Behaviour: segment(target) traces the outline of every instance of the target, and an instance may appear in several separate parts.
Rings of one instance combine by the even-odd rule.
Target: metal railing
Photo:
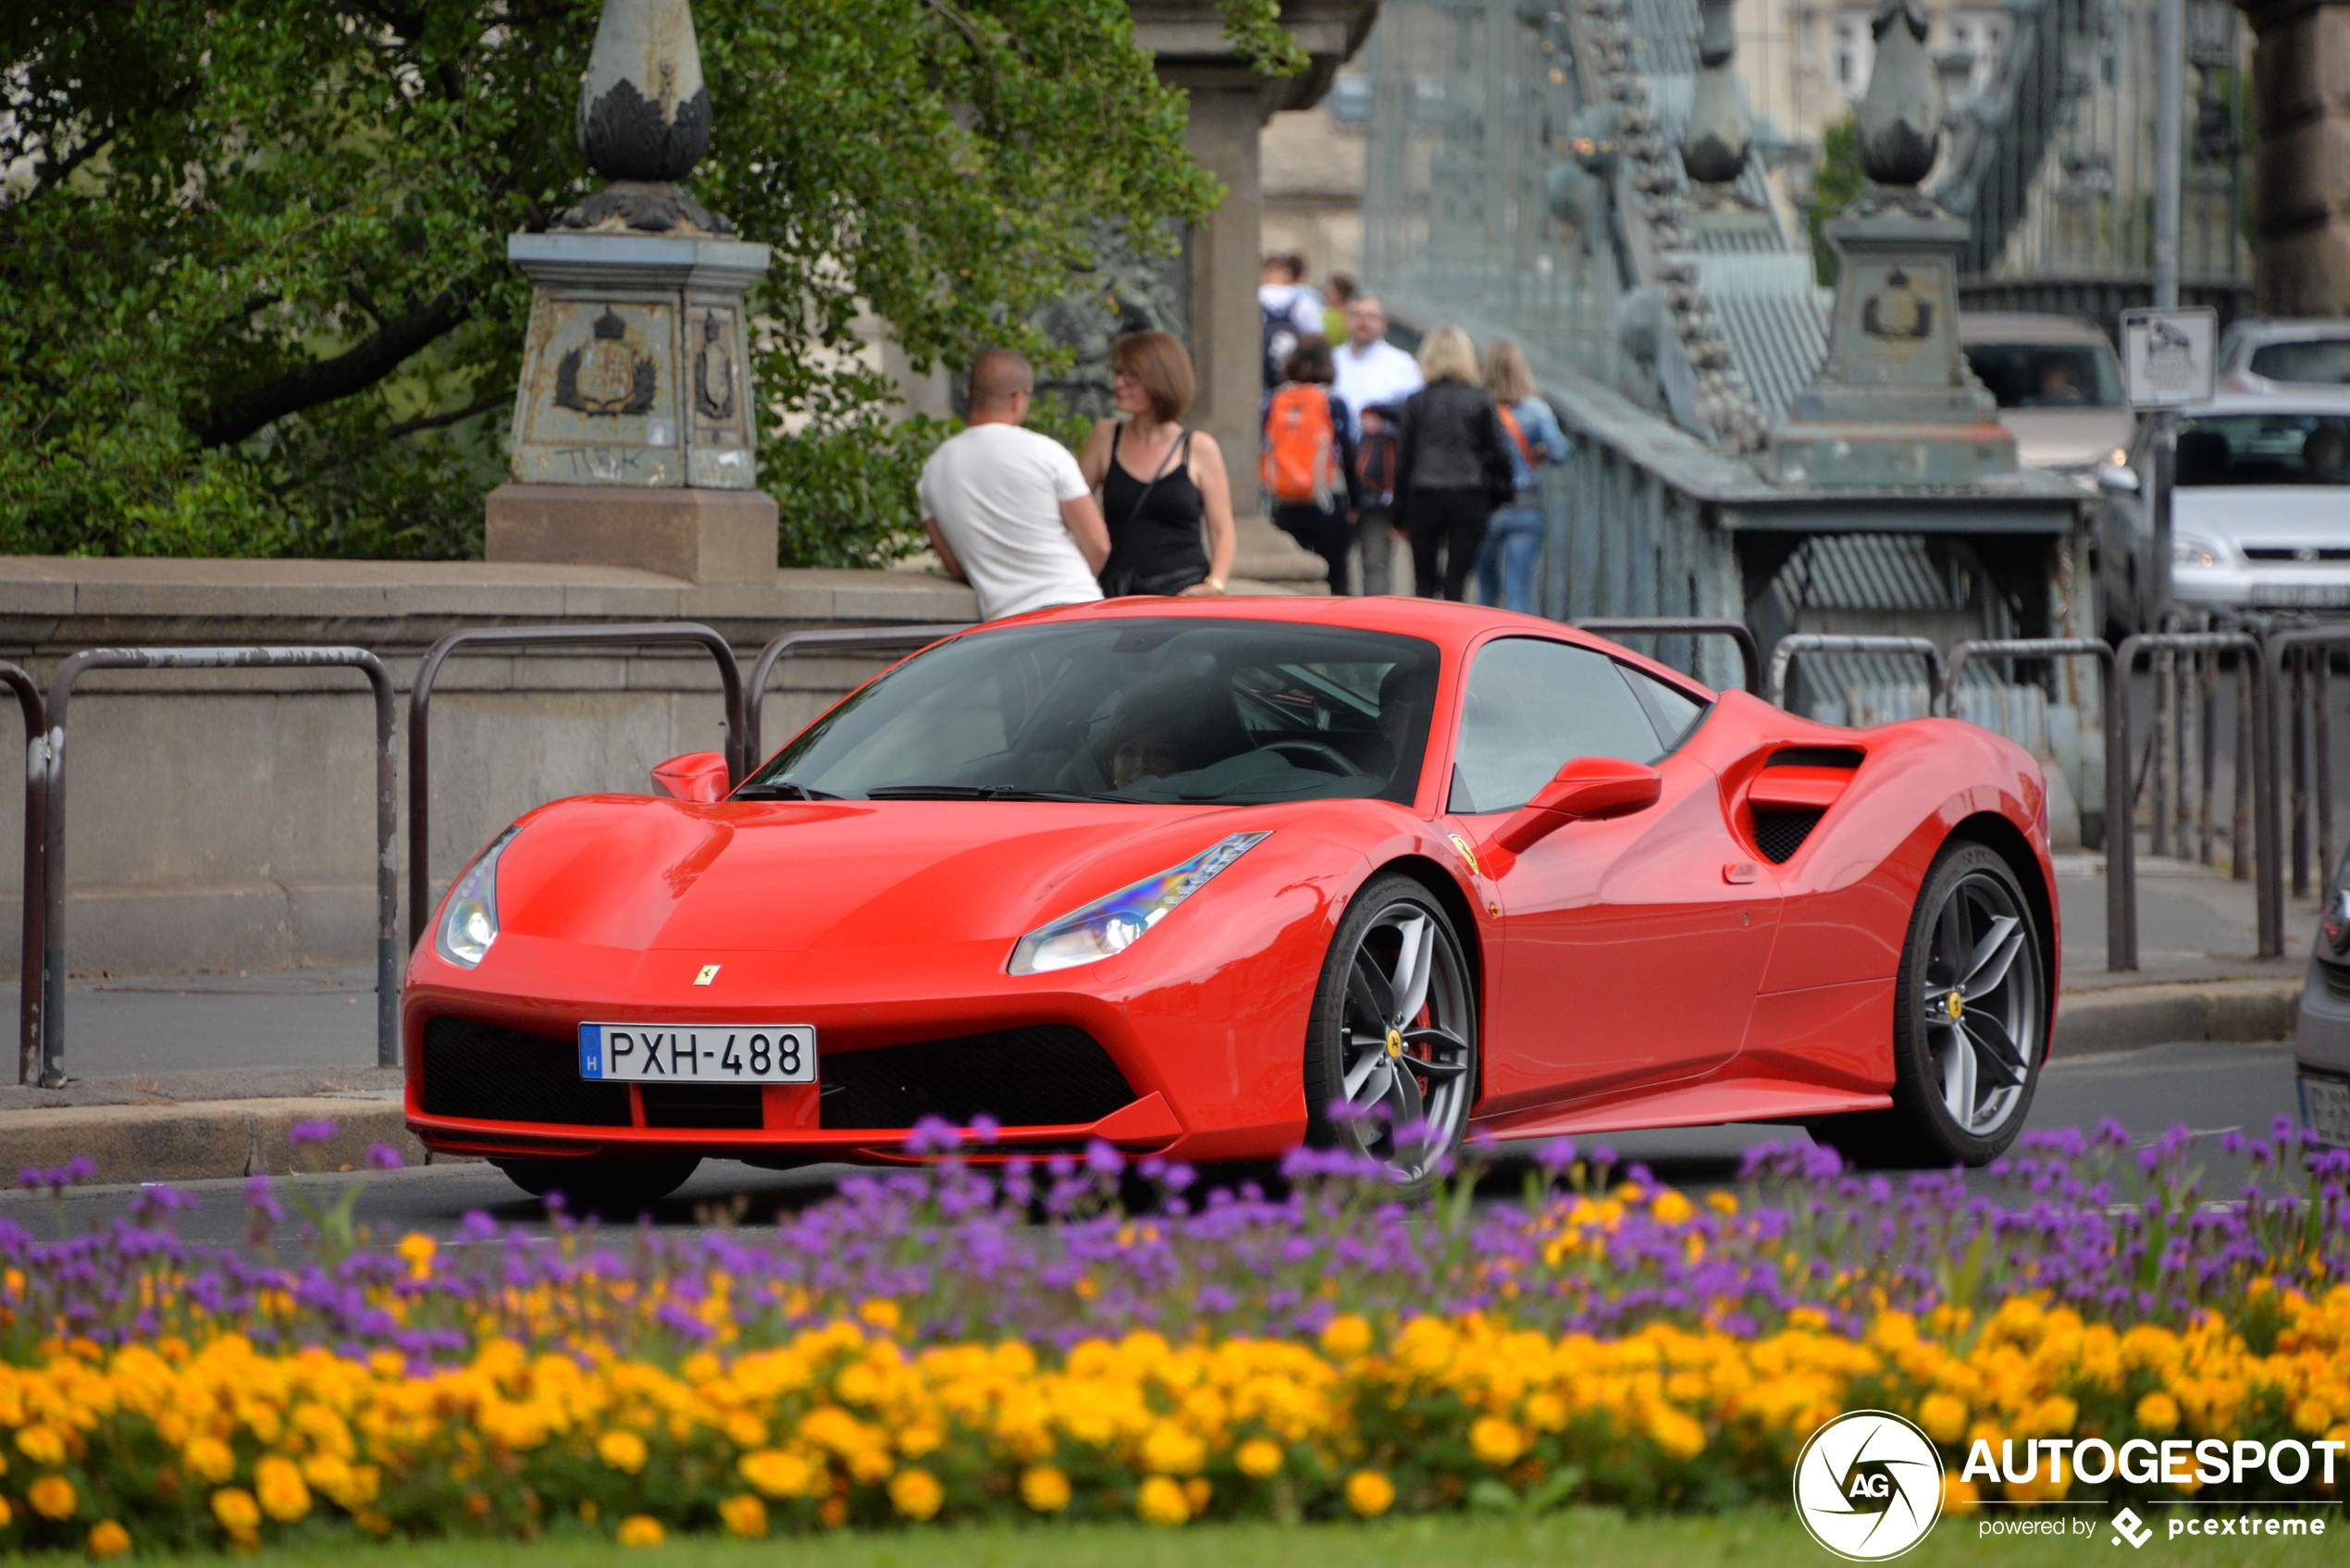
[[[409,851],[410,877],[409,945],[412,948],[424,933],[432,906],[430,891],[428,721],[432,692],[442,662],[462,648],[697,644],[711,653],[719,669],[724,704],[729,788],[745,777],[745,722],[741,673],[731,645],[713,628],[696,623],[637,623],[589,627],[555,626],[463,628],[435,641],[420,660],[412,690],[410,710]]]
[[[754,661],[745,689],[743,710],[744,765],[740,775],[731,775],[736,784],[763,760],[762,719],[767,685],[777,663],[786,656],[811,653],[851,653],[904,648],[911,652],[950,635],[970,629],[967,623],[884,628],[807,629],[781,634],[764,646]]]
[[[1796,656],[1800,653],[1841,653],[1898,654],[1916,657],[1926,662],[1928,676],[1928,713],[1942,709],[1948,685],[1942,651],[1930,639],[1916,637],[1799,633],[1781,637],[1775,646],[1771,659],[1766,699],[1775,707],[1785,707],[1787,676]]]
[[[14,662],[0,661],[0,677],[16,695],[24,722],[27,763],[24,799],[24,834],[21,896],[22,917],[19,992],[19,1083],[37,1082],[41,1072],[42,1001],[43,961],[46,774],[46,706],[36,680]]]
[[[1716,636],[1729,638],[1737,647],[1745,678],[1745,689],[1750,694],[1762,696],[1762,663],[1757,640],[1745,622],[1725,618],[1603,616],[1579,619],[1567,623],[1577,629],[1612,637],[1621,635],[1683,636]]]
[[[2265,668],[2270,698],[2260,707],[2270,729],[2270,784],[2282,784],[2292,833],[2291,856],[2293,892],[2304,896],[2312,887],[2309,862],[2314,816],[2317,884],[2325,885],[2336,868],[2332,814],[2333,779],[2330,707],[2331,651],[2350,645],[2350,625],[2335,624],[2278,630],[2267,638]],[[2279,809],[2277,787],[2262,791],[2261,802],[2273,816]],[[2283,879],[2281,867],[2276,895],[2281,912]]]
[[[348,646],[301,647],[105,648],[76,653],[63,661],[53,677],[46,704],[44,742],[29,751],[28,787],[37,771],[45,809],[39,895],[42,906],[42,1014],[39,1023],[40,1084],[62,1087],[66,1035],[67,937],[65,916],[68,711],[74,684],[92,670],[350,667],[365,673],[373,689],[377,713],[377,1065],[399,1065],[398,1011],[401,968],[398,925],[396,701],[389,673],[372,651]],[[28,851],[26,902],[31,909],[34,872]]]
[[[2137,960],[2133,712],[2125,689],[2138,657],[2163,653],[2238,653],[2252,670],[2254,722],[2252,732],[2254,851],[2258,957],[2281,957],[2282,938],[2282,886],[2276,852],[2277,830],[2272,748],[2265,743],[2274,732],[2269,722],[2267,657],[2260,641],[2247,632],[2142,633],[2126,637],[2114,653],[2113,698],[2106,703],[2108,801],[2107,863],[2109,910],[2109,969],[2119,971],[2136,969]]]

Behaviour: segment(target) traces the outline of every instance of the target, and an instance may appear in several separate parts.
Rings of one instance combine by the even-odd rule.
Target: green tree
[[[1849,113],[1824,129],[1821,167],[1816,173],[1807,216],[1817,280],[1824,286],[1832,286],[1837,280],[1837,261],[1823,229],[1826,221],[1844,210],[1861,194],[1867,183],[1857,160],[1857,119]]]
[[[594,33],[598,0],[21,0],[0,12],[0,548],[10,551],[453,556],[478,553],[480,498],[499,477],[529,295],[502,246],[595,187],[573,138],[576,83]],[[1157,82],[1122,0],[705,0],[697,20],[718,124],[694,193],[775,253],[753,306],[762,325],[754,365],[768,419],[761,479],[783,505],[788,562],[845,565],[903,549],[915,468],[940,428],[887,419],[888,382],[855,353],[857,315],[876,313],[918,367],[959,361],[989,340],[1043,348],[1021,319],[1090,269],[1086,220],[1114,214],[1136,245],[1164,244],[1165,219],[1197,220],[1221,191],[1181,150],[1182,96]],[[1269,0],[1227,0],[1227,31],[1276,70],[1298,64]]]

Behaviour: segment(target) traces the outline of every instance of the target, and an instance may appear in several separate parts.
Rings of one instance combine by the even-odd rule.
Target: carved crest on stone
[[[1913,288],[1905,271],[1897,266],[1886,275],[1885,289],[1862,302],[1861,329],[1870,336],[1889,340],[1923,340],[1933,334],[1933,303]]]
[[[696,361],[696,403],[701,414],[712,420],[726,420],[735,414],[736,367],[725,330],[726,322],[717,310],[706,310],[702,336]]]
[[[559,406],[594,416],[638,415],[650,409],[656,397],[658,372],[655,362],[629,340],[626,323],[609,307],[594,321],[590,340],[565,352],[558,362],[554,401]]]

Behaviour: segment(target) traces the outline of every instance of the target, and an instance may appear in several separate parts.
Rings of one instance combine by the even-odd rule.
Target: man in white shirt
[[[950,575],[975,587],[983,621],[1103,598],[1095,576],[1109,555],[1107,527],[1073,454],[1049,437],[1021,428],[1033,397],[1033,369],[1019,352],[998,349],[983,352],[971,369],[968,427],[941,445],[925,463],[917,488],[925,531]]]
[[[1361,417],[1366,410],[1399,406],[1406,397],[1422,387],[1424,378],[1415,357],[1385,340],[1388,323],[1379,298],[1361,294],[1350,302],[1346,309],[1348,341],[1334,352],[1337,377],[1333,389],[1343,401],[1358,439],[1364,427]]]

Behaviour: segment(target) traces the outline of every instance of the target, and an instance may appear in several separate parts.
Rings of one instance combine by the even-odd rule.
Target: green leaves
[[[498,479],[529,296],[502,247],[592,188],[573,140],[575,87],[600,8],[592,0],[32,0],[0,14],[0,56],[14,82],[0,133],[0,549],[38,551],[451,555],[478,552],[481,497]],[[900,555],[918,536],[911,477],[944,426],[891,417],[892,388],[867,345],[877,319],[917,372],[1000,341],[1046,352],[1026,317],[1093,266],[1087,221],[1113,218],[1136,246],[1164,249],[1167,221],[1204,217],[1222,191],[1182,153],[1183,100],[1157,81],[1123,0],[733,0],[697,16],[717,128],[694,193],[773,251],[773,272],[755,293],[763,480],[783,507],[787,563],[864,564]],[[1281,60],[1272,0],[1229,0],[1230,35],[1268,64]]]

